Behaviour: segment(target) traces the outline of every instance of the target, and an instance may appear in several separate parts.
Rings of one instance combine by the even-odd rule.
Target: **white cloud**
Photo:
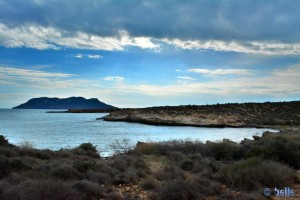
[[[0,75],[5,76],[19,76],[37,78],[51,77],[55,77],[64,78],[78,76],[74,74],[57,73],[54,73],[41,71],[35,70],[23,69],[7,67],[1,67],[0,65]]]
[[[132,37],[125,30],[120,30],[116,36],[108,36],[104,37],[83,32],[78,31],[73,33],[55,28],[51,27],[46,27],[30,24],[12,28],[0,22],[0,45],[13,48],[16,47],[25,47],[39,49],[59,49],[63,47],[66,48],[89,49],[96,50],[119,51],[123,51],[126,47],[131,46],[138,47],[142,49],[151,49],[158,53],[162,48],[160,44],[167,44],[184,49],[195,50],[206,50],[238,52],[254,54],[277,55],[296,55],[300,54],[300,43],[286,43],[263,41],[248,41],[244,42],[234,41],[210,40],[186,40],[166,38],[162,39],[142,36],[136,37]],[[98,56],[90,56],[90,58],[98,58]]]
[[[187,76],[179,76],[176,78],[180,79],[185,80],[195,80],[197,79]]]
[[[120,82],[124,81],[125,78],[124,77],[116,76],[109,76],[104,78],[103,79],[103,80],[110,81]]]
[[[72,57],[81,59],[82,58],[97,59],[103,58],[104,57],[98,54],[74,54],[76,55],[72,54],[67,54],[66,57]]]
[[[82,58],[84,56],[81,54],[77,54],[73,57],[78,58]]]
[[[121,92],[143,94],[145,95],[161,97],[170,97],[174,98],[189,95],[206,95],[204,96],[218,95],[225,98],[231,96],[240,96],[245,95],[249,96],[258,95],[280,97],[288,97],[291,95],[300,95],[300,64],[286,69],[277,69],[272,71],[261,77],[256,76],[240,78],[216,79],[205,82],[177,82],[176,84],[162,85],[146,84],[128,85],[124,84],[120,85],[116,85],[110,89],[117,93],[123,93]]]
[[[1,84],[8,84],[15,85],[21,87],[26,87],[43,88],[47,90],[51,90],[67,88],[87,87],[87,84],[93,82],[91,81],[75,78],[77,75],[74,74],[58,73],[47,72],[35,70],[23,69],[8,67],[1,67],[0,65],[0,70]]]
[[[103,58],[103,56],[96,54],[90,54],[86,56],[89,58],[94,59],[98,59]]]
[[[177,68],[176,72],[182,72],[182,70],[178,69]]]
[[[201,74],[210,75],[228,75],[232,74],[237,75],[243,75],[248,74],[252,71],[244,69],[214,69],[214,70],[199,68],[192,68],[187,70],[188,72],[192,72]]]
[[[300,54],[300,43],[295,43],[291,44],[285,43],[273,42],[261,41],[263,42],[253,41],[243,42],[243,43],[236,41],[209,40],[190,40],[170,39],[166,38],[161,40],[161,41],[174,46],[184,49],[192,50],[195,49],[211,50],[220,51],[226,51],[246,53],[256,54],[275,55],[291,55]]]
[[[55,28],[50,27],[46,27],[35,25],[25,25],[13,28],[11,28],[0,22],[0,45],[7,47],[26,47],[38,49],[58,49],[62,47],[84,49],[102,50],[113,51],[122,51],[125,47],[129,46],[133,46],[138,47],[144,49],[152,49],[156,50],[159,49],[159,45],[152,42],[150,37],[132,37],[125,31],[119,31],[118,36],[112,37],[103,37],[96,35],[88,34],[80,31],[72,33]]]

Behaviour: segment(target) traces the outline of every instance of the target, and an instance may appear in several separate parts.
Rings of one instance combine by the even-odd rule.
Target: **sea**
[[[119,122],[111,122],[96,119],[106,115],[109,113],[47,113],[48,110],[14,109],[0,109],[0,135],[4,135],[8,139],[10,143],[18,145],[31,145],[35,148],[56,150],[76,147],[83,143],[89,142],[97,146],[101,156],[108,156],[113,154],[113,150],[110,148],[110,144],[124,140],[129,141],[130,145],[134,146],[138,141],[143,142],[159,142],[173,140],[186,140],[207,142],[207,140],[212,141],[221,141],[224,139],[229,139],[238,143],[245,138],[252,139],[252,136],[261,136],[263,132],[268,130],[276,132],[275,130],[260,128],[210,128],[200,127],[178,126],[164,126],[146,125],[137,123]]]

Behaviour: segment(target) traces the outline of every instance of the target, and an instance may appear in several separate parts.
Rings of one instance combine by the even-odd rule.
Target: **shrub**
[[[292,167],[297,168],[295,169],[300,169],[300,138],[299,134],[286,134],[282,133],[284,134],[266,134],[268,135],[262,137],[257,143],[252,143],[252,144],[248,146],[247,156],[250,157],[260,157],[266,159],[270,159],[276,161],[280,161],[285,163]]]
[[[136,172],[133,168],[128,168],[130,169],[126,170],[125,175],[125,180],[127,184],[132,183],[132,184],[136,184],[139,180],[139,177]]]
[[[199,153],[193,153],[195,154],[190,154],[189,157],[191,160],[199,161],[202,160],[203,156]]]
[[[114,151],[115,154],[125,154],[129,152],[130,150],[134,148],[134,147],[130,140],[128,139],[124,139],[122,140],[116,140],[112,143],[108,145],[109,148],[113,151]]]
[[[95,199],[96,200],[105,197],[104,193],[99,186],[99,185],[89,181],[83,180],[75,183],[72,187],[73,189],[79,193],[84,194],[85,194],[87,200],[91,200]]]
[[[20,175],[17,173],[12,173],[10,174],[2,180],[6,181],[12,185],[16,185],[20,183],[24,178]]]
[[[74,168],[78,171],[82,173],[86,173],[89,170],[94,169],[94,168],[96,161],[85,161],[77,160],[79,161],[75,161],[73,165]]]
[[[0,146],[0,155],[2,155],[6,156],[10,158],[12,157],[16,157],[17,155],[18,154],[14,151],[15,150],[10,147],[2,146]]]
[[[109,200],[124,200],[124,198],[122,194],[121,195],[120,191],[112,190],[108,195],[107,193],[106,199]]]
[[[173,151],[169,153],[168,156],[169,159],[174,162],[179,162],[185,159],[186,157],[185,155],[180,152],[176,151]]]
[[[125,155],[117,155],[113,157],[112,158],[112,165],[113,167],[122,171],[124,171],[133,164],[134,160],[131,156]]]
[[[170,165],[171,166],[165,166],[164,169],[158,171],[154,173],[155,178],[160,181],[170,180],[178,178],[182,178],[181,179],[185,178],[185,174],[179,169],[178,168],[178,167]]]
[[[143,189],[148,190],[153,190],[157,188],[158,186],[156,181],[152,178],[148,178],[146,179],[140,184]]]
[[[209,150],[206,145],[200,142],[185,141],[181,141],[175,140],[173,141],[157,143],[155,152],[156,152],[157,155],[166,155],[170,152],[174,152],[175,151],[183,153],[185,155],[196,153],[200,153],[203,155],[207,155],[209,154]]]
[[[135,149],[134,150],[136,153],[145,154],[147,155],[152,154],[154,153],[156,148],[156,144],[154,143],[148,143],[138,142]]]
[[[89,170],[87,173],[87,179],[91,181],[99,184],[103,184],[107,185],[111,184],[112,181],[111,178],[110,174],[104,173],[100,173]]]
[[[31,167],[22,159],[17,158],[11,159],[8,158],[4,156],[0,156],[0,178],[2,178],[10,173],[15,170],[19,171],[20,170],[27,169],[31,169]]]
[[[20,156],[25,156],[32,157],[40,159],[47,160],[53,158],[55,156],[53,151],[49,150],[41,150],[35,149],[28,147],[23,147],[19,149],[19,152]]]
[[[10,188],[11,188],[11,184],[9,182],[2,180],[0,180],[0,199],[4,199],[2,197],[2,193]]]
[[[239,145],[236,143],[224,139],[223,142],[218,143],[208,142],[207,143],[207,144],[209,148],[212,153],[213,157],[217,160],[234,160],[238,159],[243,156],[238,154],[240,154],[239,150]]]
[[[0,146],[5,146],[9,145],[9,143],[5,136],[1,135],[0,136]]]
[[[95,147],[93,144],[89,143],[83,143],[78,147],[86,151],[88,151],[92,152],[97,153],[96,145]]]
[[[180,165],[181,169],[185,170],[186,171],[191,171],[193,169],[194,165],[194,163],[190,160],[185,160],[181,162]]]
[[[70,166],[63,164],[64,165],[57,167],[59,168],[52,169],[50,173],[52,177],[58,178],[64,180],[69,180],[74,179],[72,180],[78,179],[81,175],[77,170]]]
[[[232,187],[237,187],[244,190],[249,191],[257,190],[266,187],[283,187],[292,184],[295,180],[295,171],[285,165],[272,161],[266,161],[259,158],[253,158],[251,159],[239,161],[231,165],[224,167],[220,172],[221,177],[220,178],[224,180],[226,184]]]
[[[79,200],[83,199],[83,196],[79,193],[76,192],[72,190],[70,186],[63,184],[62,182],[50,180],[28,180],[18,185],[5,190],[1,196],[1,199],[6,200],[20,200],[18,199],[27,200],[37,199],[58,200]]]
[[[139,157],[135,158],[135,159],[133,163],[134,168],[140,169],[144,169],[147,170],[148,168],[148,166],[144,159],[140,157]]]
[[[200,195],[199,191],[191,184],[192,183],[186,182],[180,179],[174,179],[176,180],[169,181],[164,184],[163,185],[159,190],[158,193],[158,199],[168,199],[177,200],[196,199],[203,199],[198,195]]]

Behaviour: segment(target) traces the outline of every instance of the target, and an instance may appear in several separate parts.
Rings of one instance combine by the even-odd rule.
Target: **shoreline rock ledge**
[[[290,102],[243,103],[239,104],[235,103],[231,104],[222,104],[198,106],[194,105],[180,106],[166,106],[160,107],[138,108],[121,109],[110,112],[110,114],[101,118],[106,121],[119,121],[130,122],[154,125],[183,126],[212,127],[234,127],[238,128],[243,127],[252,127],[261,128],[270,127],[278,125],[283,126],[300,125],[300,101],[294,101]]]

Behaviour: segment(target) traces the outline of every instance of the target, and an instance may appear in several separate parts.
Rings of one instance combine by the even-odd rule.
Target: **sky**
[[[300,100],[300,1],[288,0],[166,0],[50,0],[0,0],[0,108],[10,108],[25,102],[31,98],[42,97],[59,97],[82,96],[88,98],[97,98],[105,103],[120,107],[141,107],[171,105],[230,103]]]

